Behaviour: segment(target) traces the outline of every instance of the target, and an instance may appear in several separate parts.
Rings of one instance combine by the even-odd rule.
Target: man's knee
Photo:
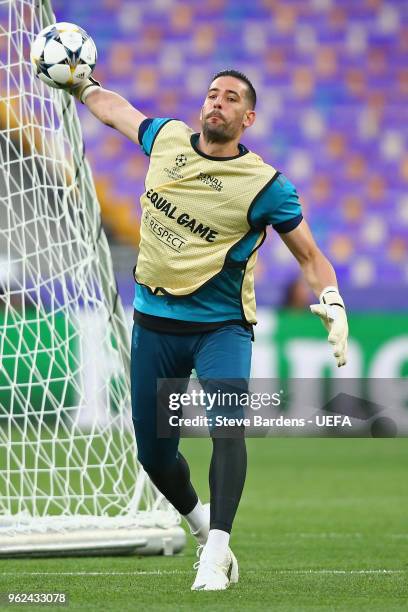
[[[166,457],[160,454],[149,452],[145,449],[141,450],[138,450],[138,461],[143,467],[145,471],[151,478],[154,481],[156,477],[164,474],[177,462],[177,457],[175,453],[169,453]]]
[[[154,455],[154,453],[148,452],[146,449],[138,447],[137,458],[139,462],[148,474],[154,471],[154,472],[160,469],[160,462]]]
[[[178,440],[158,438],[155,431],[146,430],[138,420],[133,419],[133,423],[135,431],[137,447],[137,457],[139,462],[148,474],[153,473],[160,472],[164,470],[176,460],[177,456]]]

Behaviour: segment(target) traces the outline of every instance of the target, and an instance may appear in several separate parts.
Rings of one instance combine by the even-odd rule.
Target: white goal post
[[[75,101],[65,92],[49,88],[34,77],[29,58],[30,45],[38,31],[56,20],[48,0],[0,0],[0,556],[33,555],[130,553],[167,554],[181,550],[186,540],[178,515],[151,484],[137,460],[131,420],[129,377],[129,328],[116,287],[109,247],[102,225],[92,177],[85,155]]]

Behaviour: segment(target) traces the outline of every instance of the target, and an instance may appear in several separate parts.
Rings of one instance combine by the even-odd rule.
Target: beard
[[[223,123],[211,124],[206,120],[210,118],[208,115],[202,124],[203,135],[207,143],[213,143],[224,144],[233,140],[236,136],[237,131],[231,123],[227,123],[223,118]]]

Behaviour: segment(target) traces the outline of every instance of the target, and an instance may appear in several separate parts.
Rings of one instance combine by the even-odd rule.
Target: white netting
[[[73,98],[64,92],[50,89],[35,78],[29,60],[30,44],[38,31],[55,20],[48,4],[32,0],[0,0],[0,403],[0,528],[5,529],[44,525],[51,515],[83,521],[84,516],[114,517],[135,517],[143,523],[161,521],[162,512],[153,517],[158,498],[137,464],[134,438],[131,427],[129,389],[129,330],[117,292],[108,244],[101,225],[100,213],[89,168],[84,155],[81,132]],[[169,511],[164,522],[175,524],[176,516]],[[148,511],[142,519],[141,509]]]

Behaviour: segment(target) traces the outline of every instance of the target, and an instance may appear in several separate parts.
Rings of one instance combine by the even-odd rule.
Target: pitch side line
[[[372,538],[372,534],[368,534],[357,532],[352,533],[334,532],[320,532],[316,533],[310,532],[300,532],[302,533],[292,532],[294,533],[288,532],[290,533],[284,533],[279,535],[276,539],[279,539],[284,537],[289,538],[323,539],[337,538],[341,539],[352,538],[360,539],[361,538]],[[378,536],[385,539],[392,538],[408,539],[408,533],[392,533],[390,534],[382,534]]]
[[[159,570],[149,571],[139,570],[141,571],[117,572],[38,572],[2,572],[3,576],[61,576],[133,576],[154,575],[158,576],[163,575],[190,574],[194,570]],[[327,574],[340,575],[362,575],[375,574],[379,575],[400,574],[408,574],[408,569],[393,570],[389,569],[346,570],[338,569],[329,569],[311,570],[267,570],[269,573],[289,575]],[[261,570],[250,569],[245,571],[246,574],[253,573],[265,573]]]

